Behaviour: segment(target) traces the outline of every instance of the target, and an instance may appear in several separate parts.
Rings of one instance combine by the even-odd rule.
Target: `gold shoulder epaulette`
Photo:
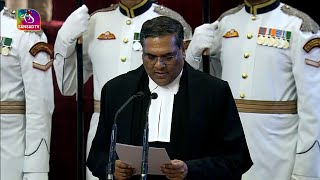
[[[281,8],[281,9],[284,13],[289,15],[298,17],[298,18],[302,19],[302,24],[300,28],[301,31],[304,32],[311,32],[315,34],[316,33],[319,31],[319,26],[311,17],[304,13],[288,5],[283,5]]]
[[[4,8],[4,14],[3,12],[4,15],[13,19],[16,19],[16,11],[15,10],[11,10],[5,7]]]
[[[192,29],[191,27],[185,20],[181,15],[174,11],[168,8],[161,5],[157,5],[156,7],[155,5],[154,12],[155,12],[161,15],[170,17],[178,21],[183,25],[184,29],[184,37],[186,38],[190,38],[192,34]]]
[[[242,4],[238,5],[238,6],[227,11],[222,14],[218,19],[218,21],[221,21],[222,18],[228,15],[234,14],[240,11],[244,6],[244,4]]]
[[[115,10],[119,5],[117,4],[111,4],[109,7],[97,10],[90,14],[90,16],[92,16],[97,13],[100,12],[106,12]]]

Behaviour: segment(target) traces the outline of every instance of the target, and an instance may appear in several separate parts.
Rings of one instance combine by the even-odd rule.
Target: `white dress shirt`
[[[165,86],[158,86],[149,76],[149,88],[151,93],[158,93],[158,98],[153,100],[152,98],[148,116],[149,120],[149,142],[153,142],[157,141],[164,142],[170,142],[171,125],[173,108],[174,99],[174,95],[178,92],[180,79],[182,74],[183,69],[178,76],[174,81],[169,84]]]

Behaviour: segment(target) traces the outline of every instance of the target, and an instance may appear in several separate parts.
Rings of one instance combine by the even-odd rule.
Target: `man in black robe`
[[[156,111],[155,102],[151,101],[152,113],[149,112],[149,127],[155,126],[154,122],[158,122],[156,126],[162,121],[171,122],[168,141],[149,141],[149,146],[164,147],[172,160],[171,164],[167,164],[160,167],[165,176],[147,176],[151,179],[193,179],[240,180],[243,173],[249,169],[252,164],[236,106],[227,82],[193,69],[188,63],[184,61],[183,26],[177,21],[168,17],[161,16],[145,22],[142,27],[140,35],[140,41],[143,48],[143,66],[111,80],[104,85],[101,94],[101,113],[97,131],[88,158],[87,165],[94,175],[102,180],[106,179],[106,170],[112,127],[115,114],[125,101],[133,95],[140,91],[149,94],[162,88],[177,87],[177,91],[171,96],[166,93],[158,94],[158,98],[167,102],[159,105],[163,111]],[[117,136],[117,142],[126,144],[142,146],[143,134],[150,98],[145,98],[141,100],[135,99],[122,111],[117,120],[118,131]],[[135,169],[117,159],[114,176],[118,179],[134,179],[139,177],[133,176]],[[172,112],[164,111],[168,106],[172,106]],[[168,115],[163,113],[169,113],[168,118],[161,119],[161,116]],[[159,134],[165,131],[158,126]],[[154,133],[151,127],[149,137]],[[173,97],[172,102],[168,101],[168,97]],[[152,83],[157,86],[151,89]]]

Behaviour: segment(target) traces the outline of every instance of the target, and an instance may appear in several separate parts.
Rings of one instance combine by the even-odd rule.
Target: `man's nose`
[[[163,59],[164,58],[158,57],[157,58],[155,66],[158,68],[164,68],[166,65]]]

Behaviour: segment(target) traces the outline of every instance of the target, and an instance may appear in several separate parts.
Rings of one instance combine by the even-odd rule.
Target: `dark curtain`
[[[53,117],[51,148],[50,173],[49,176],[51,180],[76,180],[76,103],[75,96],[67,97],[61,95],[58,88],[54,76],[55,98],[55,109]],[[193,29],[202,24],[202,9],[203,5],[201,0],[159,0],[158,3],[179,12],[186,20],[190,24]],[[46,23],[43,28],[48,37],[49,43],[53,45],[57,32],[62,23],[75,9],[76,0],[53,0],[53,22]],[[89,127],[90,119],[93,112],[93,98],[92,79],[91,77],[85,85],[84,94],[84,109],[85,131],[87,134]],[[226,1],[222,0],[210,0],[210,12],[211,22],[217,19],[225,11],[243,2],[242,0],[230,0]],[[320,17],[311,0],[297,1],[285,0],[283,1],[301,10],[308,14],[319,23],[320,21]],[[112,4],[117,2],[117,0],[85,0],[85,3],[88,7],[90,13],[102,8],[108,7]]]

